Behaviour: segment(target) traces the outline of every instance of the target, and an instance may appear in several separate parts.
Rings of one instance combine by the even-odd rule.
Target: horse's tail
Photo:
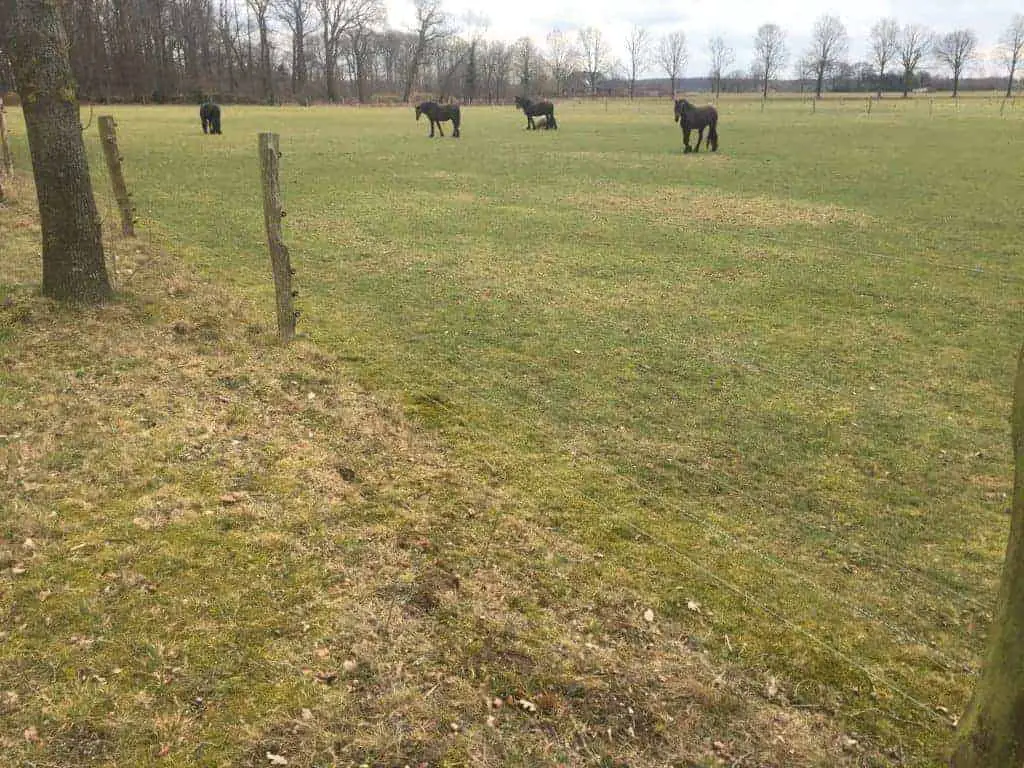
[[[710,124],[710,128],[708,136],[708,141],[711,147],[712,151],[718,151],[717,114],[712,120]]]

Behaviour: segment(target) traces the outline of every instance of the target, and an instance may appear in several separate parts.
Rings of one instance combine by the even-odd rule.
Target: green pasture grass
[[[703,710],[702,737],[721,726],[749,732],[753,716],[685,691],[662,691],[686,654],[635,639],[648,606],[679,641],[734,673],[738,687],[811,731],[841,735],[845,751],[818,754],[803,737],[798,756],[760,755],[779,764],[940,764],[973,681],[991,612],[1007,528],[1010,382],[1022,328],[1017,184],[1021,111],[997,98],[877,100],[850,97],[822,102],[722,98],[717,154],[684,155],[669,101],[560,102],[558,131],[525,132],[523,116],[510,107],[465,106],[462,139],[429,139],[409,108],[224,108],[224,136],[202,136],[195,107],[111,107],[140,218],[139,227],[164,253],[157,260],[185,261],[201,279],[272,318],[272,291],[262,229],[256,133],[279,131],[287,229],[307,340],[330,357],[332,374],[403,404],[402,417],[435,431],[456,475],[434,472],[413,482],[415,458],[387,473],[402,488],[359,509],[362,538],[338,538],[346,514],[327,514],[287,462],[288,447],[307,430],[305,461],[328,462],[343,415],[270,408],[268,396],[224,403],[206,421],[254,429],[267,453],[232,465],[190,447],[185,422],[129,477],[170,466],[160,484],[187,489],[195,521],[179,527],[133,525],[139,501],[157,488],[118,486],[112,474],[87,475],[110,508],[87,502],[82,521],[103,517],[104,542],[73,530],[107,565],[84,558],[40,567],[75,587],[61,622],[97,622],[86,597],[110,571],[138,591],[123,559],[176,596],[205,593],[193,571],[219,573],[209,601],[239,626],[209,615],[194,639],[204,676],[187,691],[217,690],[227,704],[203,733],[224,729],[209,748],[228,760],[251,728],[256,743],[274,722],[289,736],[306,681],[278,673],[301,664],[284,623],[266,619],[258,572],[286,615],[331,610],[315,557],[325,547],[368,580],[380,532],[440,522],[444,567],[400,562],[379,577],[443,584],[450,569],[478,589],[491,584],[484,565],[495,559],[530,587],[493,608],[492,624],[515,625],[530,673],[510,662],[473,667],[474,685],[518,695],[524,679],[550,692],[583,670],[557,666],[556,642],[575,636],[633,638],[640,646],[615,645],[604,673],[652,702],[650,712]],[[47,604],[13,610],[32,629],[4,652],[35,710],[63,723],[126,702],[129,680],[113,693],[58,665],[69,652],[45,624]],[[198,347],[241,333],[215,367],[209,360],[173,386],[178,410],[189,387],[213,387],[202,368],[244,383],[250,374],[316,386],[318,357],[300,363],[256,345],[208,303],[182,306],[186,335]],[[566,761],[598,765],[603,753],[652,760],[693,747],[666,741],[667,725],[630,731],[620,723],[592,756],[567,736]],[[23,458],[49,478],[79,478],[102,440],[83,426],[80,435]],[[447,649],[435,663],[464,683],[465,625],[431,616],[404,636],[426,633]],[[135,652],[140,675],[175,664],[145,647],[146,626],[130,622],[125,632],[103,626],[103,637]],[[240,520],[216,510],[226,482],[264,501]],[[167,705],[166,743],[197,747],[184,733],[201,719]],[[236,670],[257,670],[247,699],[243,681],[217,682],[209,659]],[[478,478],[485,478],[506,500],[470,514]],[[155,734],[129,739],[100,717],[123,755],[152,745]],[[15,287],[32,279],[29,256],[0,271],[0,281]],[[39,372],[31,366],[2,389],[15,406]],[[27,515],[41,538],[57,529],[41,503]],[[5,589],[22,600],[48,586],[11,579]],[[90,131],[93,175],[106,200],[102,162]],[[537,764],[529,739],[516,745],[521,765]],[[14,119],[16,162],[28,166],[18,119]],[[98,361],[82,361],[87,377],[112,376]],[[219,555],[253,552],[218,571]],[[465,610],[484,611],[488,599],[477,591]],[[144,348],[124,358],[149,372]],[[152,382],[152,415],[167,406]],[[281,704],[280,712],[257,712],[261,700]],[[672,674],[640,675],[645,662]],[[201,612],[163,606],[178,619]],[[12,225],[26,253],[31,238]],[[154,318],[175,311],[156,302]]]

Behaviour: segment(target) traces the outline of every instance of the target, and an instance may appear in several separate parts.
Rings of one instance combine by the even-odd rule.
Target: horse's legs
[[[536,130],[536,125],[534,119],[532,115],[527,114],[527,119],[528,123],[527,126],[527,130],[532,130],[530,129]]]
[[[689,153],[693,151],[690,145],[690,129],[683,125],[682,129],[684,149],[684,153]]]
[[[442,127],[442,123],[439,119],[437,122],[437,130],[441,137],[444,137],[444,135]]]
[[[696,130],[698,130],[698,137],[694,151],[695,152],[699,152],[700,145],[703,139],[704,127],[702,126]]]
[[[459,126],[460,122],[459,118],[456,117],[452,119],[453,125],[453,137],[460,138],[460,131]]]

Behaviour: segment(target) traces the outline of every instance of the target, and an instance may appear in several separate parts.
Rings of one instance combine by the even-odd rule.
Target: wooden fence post
[[[279,179],[279,137],[277,133],[259,133],[259,148],[264,207],[265,225],[275,285],[278,329],[282,342],[287,343],[294,337],[297,315],[293,307],[292,272],[288,250],[283,241],[281,222],[284,215]]]
[[[102,145],[115,197],[121,214],[122,230],[123,235],[127,237],[134,237],[134,210],[124,178],[121,164],[122,158],[118,149],[116,133],[116,125],[113,116],[99,116],[98,127]]]
[[[13,176],[14,171],[13,158],[9,143],[6,119],[6,113],[2,97],[0,97],[0,175]]]

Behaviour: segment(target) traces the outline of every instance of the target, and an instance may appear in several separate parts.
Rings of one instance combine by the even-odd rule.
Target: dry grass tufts
[[[259,313],[149,244],[114,242],[122,298],[106,307],[70,310],[40,298],[25,278],[37,267],[30,240],[16,240],[3,265],[8,301],[0,311],[3,369],[0,386],[0,621],[0,752],[11,765],[270,765],[278,756],[291,766],[358,765],[498,766],[671,765],[798,766],[856,764],[826,723],[811,714],[753,697],[732,674],[693,648],[687,618],[644,619],[643,598],[616,584],[613,570],[584,547],[556,539],[530,516],[535,500],[518,497],[461,464],[406,421],[399,408],[352,384],[343,361],[303,339],[283,349],[262,326],[271,308]],[[20,203],[0,210],[4,230],[27,215]]]
[[[652,193],[638,194],[632,189],[621,185],[605,184],[576,199],[580,205],[599,212],[620,214],[673,226],[684,226],[695,221],[718,223],[748,228],[775,229],[794,225],[821,226],[843,224],[865,227],[873,223],[873,218],[862,212],[832,204],[820,204],[790,199],[761,196],[743,196],[718,190],[685,186],[661,188]]]

